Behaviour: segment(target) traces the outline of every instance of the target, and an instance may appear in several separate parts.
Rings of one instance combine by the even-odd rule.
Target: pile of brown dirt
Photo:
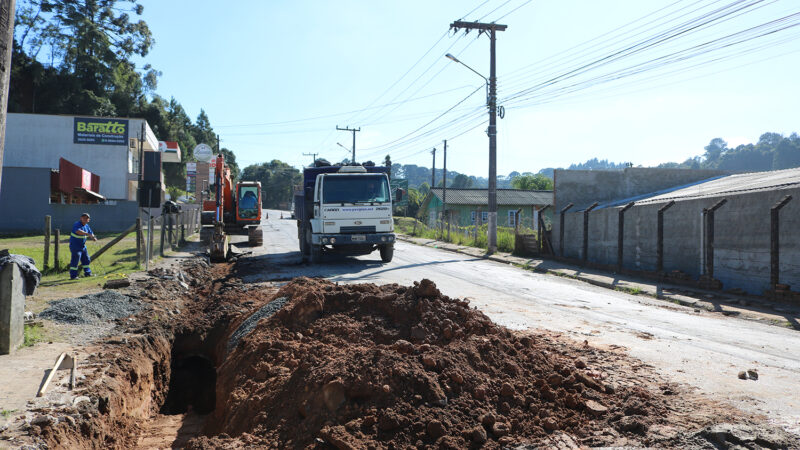
[[[289,299],[285,306],[243,338],[218,370],[217,405],[205,434],[219,437],[195,439],[189,447],[202,448],[245,445],[283,447],[391,448],[432,445],[448,448],[495,447],[520,443],[542,444],[555,434],[566,433],[583,445],[608,445],[612,440],[648,445],[647,428],[661,421],[666,412],[665,404],[643,389],[632,387],[614,388],[604,385],[582,360],[566,355],[548,341],[529,336],[518,337],[468,305],[467,301],[444,297],[430,280],[423,280],[412,288],[398,285],[341,285],[302,277],[283,287],[275,296]]]

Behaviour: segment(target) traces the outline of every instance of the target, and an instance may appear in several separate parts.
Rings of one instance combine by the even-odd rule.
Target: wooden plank
[[[44,382],[37,393],[37,397],[42,397],[45,391],[58,369],[67,354],[64,351],[58,358],[52,369],[46,378]]]
[[[106,251],[125,237],[131,232],[137,229],[137,224],[134,224],[126,230],[121,233],[120,235],[104,246],[98,251],[91,255],[93,260],[95,260]]]

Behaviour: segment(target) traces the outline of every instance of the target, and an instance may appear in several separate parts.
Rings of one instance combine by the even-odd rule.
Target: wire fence
[[[137,260],[146,266],[156,258],[165,256],[166,252],[178,249],[185,244],[187,238],[199,232],[201,227],[200,209],[192,209],[179,212],[165,213],[158,217],[146,217],[141,220],[137,219]]]

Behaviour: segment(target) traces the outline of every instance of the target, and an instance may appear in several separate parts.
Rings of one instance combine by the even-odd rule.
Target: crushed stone
[[[61,299],[51,302],[49,307],[40,313],[39,317],[62,323],[77,324],[88,324],[112,320],[129,316],[138,312],[143,308],[142,303],[118,292],[109,290],[97,293],[84,295],[79,297]]]
[[[278,297],[258,310],[245,320],[243,322],[230,337],[227,347],[227,352],[229,353],[237,346],[241,339],[254,330],[257,324],[261,319],[270,317],[288,302],[288,297]]]

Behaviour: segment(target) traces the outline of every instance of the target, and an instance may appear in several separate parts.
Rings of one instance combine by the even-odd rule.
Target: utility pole
[[[435,188],[435,158],[436,148],[433,148],[431,152],[433,156],[432,165],[432,175],[431,173],[432,179],[431,184],[431,188]]]
[[[312,165],[310,166],[313,166],[316,160],[316,156],[320,153],[303,153],[304,156],[312,156]]]
[[[9,88],[11,69],[12,44],[14,39],[15,0],[0,0],[0,181],[2,177],[2,172],[4,149],[6,122],[6,116],[9,92]]]
[[[494,253],[497,249],[497,216],[496,141],[497,129],[496,125],[497,111],[497,104],[496,51],[495,47],[496,39],[496,31],[505,31],[508,26],[492,23],[484,23],[455,21],[449,26],[457,31],[462,28],[468,31],[474,29],[482,33],[486,32],[490,38],[490,67],[488,107],[489,111],[489,125],[488,129],[489,143],[489,154],[488,221],[488,253]]]
[[[348,127],[342,128],[340,128],[337,124],[336,129],[340,131],[348,131],[352,132],[353,137],[352,152],[352,158],[351,163],[355,163],[356,161],[355,157],[356,145],[356,132],[360,132],[360,127],[356,129],[352,129]]]
[[[450,236],[450,218],[447,209],[447,202],[446,198],[447,186],[446,188],[447,180],[447,168],[446,164],[447,160],[447,140],[442,141],[444,145],[443,162],[443,209],[447,222],[447,238],[449,242]]]

